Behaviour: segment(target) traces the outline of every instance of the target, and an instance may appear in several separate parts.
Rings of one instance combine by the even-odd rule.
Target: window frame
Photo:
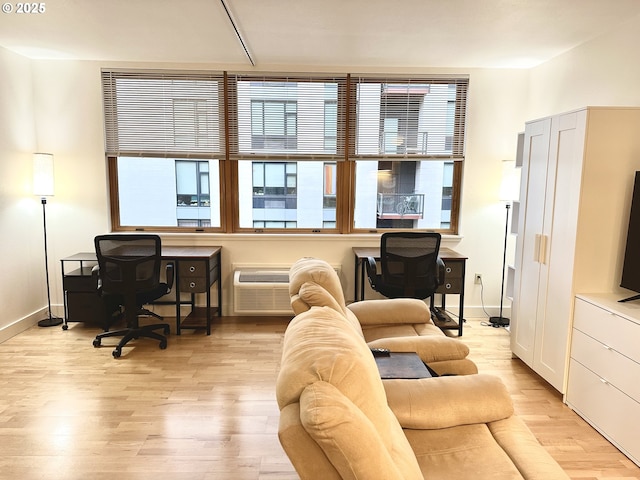
[[[206,153],[199,152],[188,156],[166,153],[177,160],[216,159],[219,165],[220,227],[181,227],[121,226],[118,187],[117,157],[132,152],[119,152],[109,147],[109,130],[114,128],[108,121],[109,116],[114,117],[112,91],[104,87],[105,109],[106,157],[108,174],[111,223],[113,231],[142,231],[147,230],[172,232],[259,233],[297,234],[302,233],[338,233],[342,234],[375,233],[395,230],[391,228],[356,228],[354,224],[354,210],[356,202],[355,162],[364,160],[425,161],[447,159],[453,161],[453,189],[451,197],[451,216],[449,228],[429,229],[446,234],[458,234],[463,167],[464,163],[464,133],[469,77],[465,76],[412,76],[297,74],[252,74],[221,72],[208,72],[103,70],[103,86],[105,76],[116,75],[165,75],[169,78],[188,78],[192,75],[212,76],[221,79],[218,102],[220,152]],[[236,142],[238,125],[237,98],[237,82],[239,78],[291,81],[296,79],[313,82],[337,82],[336,121],[335,153],[326,154],[327,134],[323,139],[326,153],[298,154],[243,155],[239,153]],[[389,82],[436,82],[440,84],[461,85],[456,91],[453,135],[444,141],[451,141],[452,152],[449,156],[431,155],[424,152],[378,153],[378,155],[364,155],[356,153],[357,87],[364,82]],[[239,223],[238,161],[309,161],[335,162],[336,217],[335,228],[240,228]],[[325,101],[322,123],[327,126],[327,105]],[[154,156],[148,152],[133,152],[140,156]],[[201,105],[196,101],[193,108],[200,109]]]

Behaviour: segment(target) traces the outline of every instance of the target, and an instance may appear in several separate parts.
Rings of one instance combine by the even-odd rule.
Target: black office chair
[[[114,359],[121,356],[122,347],[131,340],[143,337],[152,338],[160,341],[159,347],[164,350],[167,346],[167,338],[154,330],[162,329],[167,336],[171,330],[167,323],[139,326],[139,316],[144,315],[163,319],[158,315],[142,307],[170,292],[173,285],[173,264],[166,264],[166,283],[160,282],[161,264],[161,241],[159,236],[150,234],[97,235],[94,240],[98,264],[99,291],[104,296],[124,307],[124,314],[127,328],[98,334],[93,342],[94,347],[99,347],[103,338],[118,336],[123,337],[113,351]]]
[[[388,232],[381,235],[380,256],[380,274],[378,271],[376,259],[369,256],[365,262],[368,279],[372,288],[388,298],[412,298],[423,299],[430,298],[432,311],[434,311],[433,297],[437,289],[444,281],[444,263],[439,257],[439,252],[441,237],[440,233],[424,232]]]

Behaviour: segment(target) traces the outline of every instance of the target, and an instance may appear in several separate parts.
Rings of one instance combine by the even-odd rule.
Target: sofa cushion
[[[289,292],[292,297],[299,295],[301,287],[306,283],[316,284],[322,286],[339,307],[339,311],[344,312],[346,304],[342,287],[338,277],[334,269],[325,261],[318,259],[306,257],[299,260],[290,268],[289,275]],[[296,314],[306,311],[310,306],[306,308],[298,303],[294,306],[292,301],[292,305]],[[325,305],[316,304],[320,307]]]
[[[507,454],[495,441],[487,425],[483,424],[473,424],[435,430],[423,430],[405,429],[404,431],[414,451],[424,477],[430,480],[468,480],[472,479],[515,480],[526,478],[520,473]],[[558,477],[551,476],[544,480]],[[530,453],[535,456],[535,450]]]
[[[364,341],[345,320],[343,315],[328,307],[312,307],[310,310],[295,317],[290,323],[285,333],[282,358],[282,365],[277,380],[277,399],[281,409],[288,404],[298,402],[302,391],[309,385],[317,381],[325,381],[335,386],[370,417],[384,419],[379,426],[386,431],[388,419],[379,413],[388,410],[384,388],[374,359],[368,346]]]
[[[335,310],[345,316],[345,318],[358,333],[361,337],[363,335],[361,327],[356,317],[343,306],[339,304],[326,288],[314,282],[309,281],[299,285],[298,294],[291,297],[291,303],[292,307],[296,313],[301,313],[306,311],[315,306],[320,307],[329,307]]]
[[[320,446],[332,464],[344,479],[361,479],[366,480],[376,478],[388,480],[423,479],[418,463],[400,427],[393,432],[394,442],[384,442],[374,424],[346,397],[334,386],[325,382],[317,382],[308,386],[301,395],[300,402],[302,424],[310,435]],[[391,452],[386,443],[390,443]]]

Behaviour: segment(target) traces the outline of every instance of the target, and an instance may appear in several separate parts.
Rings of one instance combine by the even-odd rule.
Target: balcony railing
[[[398,194],[378,193],[377,200],[377,218],[382,219],[419,219],[423,218],[424,204],[424,194]]]

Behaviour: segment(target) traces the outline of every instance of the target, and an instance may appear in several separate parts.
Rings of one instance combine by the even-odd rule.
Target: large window
[[[148,228],[231,232],[270,231],[356,232],[390,229],[427,229],[457,234],[457,227],[464,144],[467,78],[455,78],[294,75],[272,76],[210,72],[158,72],[104,71],[103,82],[113,229],[119,230]]]

